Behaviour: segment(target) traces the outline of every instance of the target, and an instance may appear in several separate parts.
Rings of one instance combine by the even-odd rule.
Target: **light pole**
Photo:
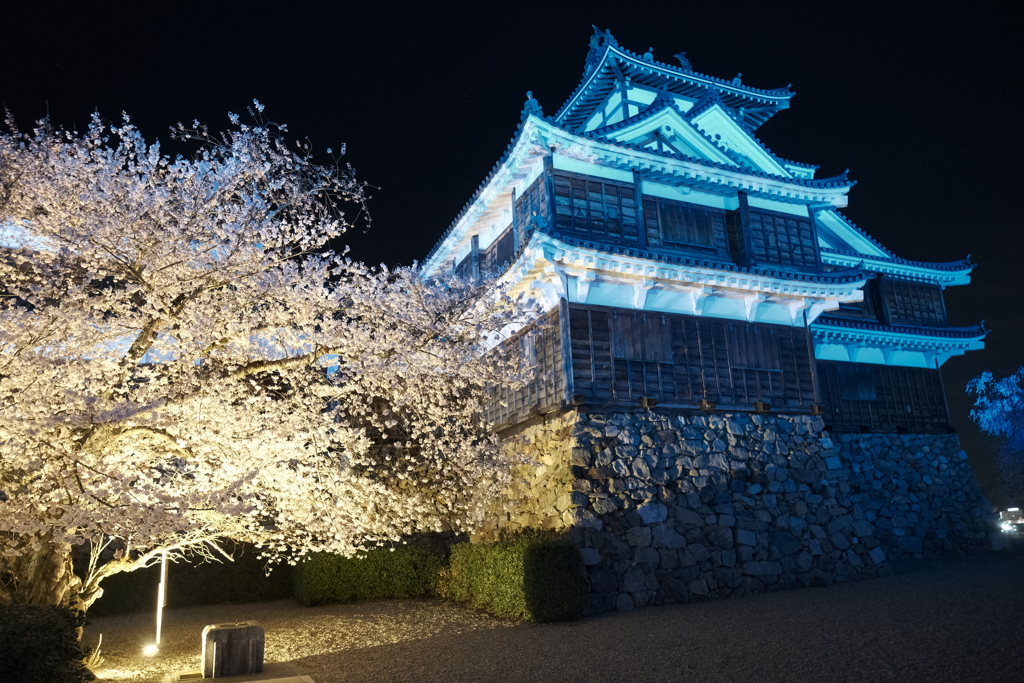
[[[159,647],[161,640],[163,609],[166,603],[167,561],[168,557],[166,552],[162,553],[161,562],[160,579],[158,587],[156,618],[156,634],[155,643],[144,648],[144,654],[148,656],[153,656],[159,651]]]

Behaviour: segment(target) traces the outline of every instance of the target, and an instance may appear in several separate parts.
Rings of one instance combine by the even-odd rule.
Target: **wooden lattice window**
[[[749,219],[753,257],[756,262],[775,263],[802,268],[817,268],[817,248],[810,220],[786,215],[755,211],[749,211]]]
[[[658,198],[645,198],[644,206],[649,232],[655,229],[661,242],[671,245],[688,245],[712,248],[716,246],[715,223],[715,212],[701,206]]]
[[[545,177],[541,176],[536,180],[517,197],[514,209],[518,228],[524,241],[532,230],[538,227],[544,228],[548,226],[549,215]]]
[[[946,324],[946,316],[940,287],[936,285],[885,278],[883,288],[883,294],[889,311],[890,321],[894,323],[921,324]]]
[[[672,363],[672,337],[670,324],[663,314],[634,313],[615,311],[612,314],[612,328],[611,332],[612,354],[615,359],[662,363]]]
[[[592,235],[599,238],[609,238],[634,242],[638,242],[638,216],[634,185],[611,181],[580,177],[573,174],[556,173],[554,177],[555,223],[559,230]]]
[[[838,383],[841,398],[845,400],[868,400],[873,401],[877,400],[876,388],[871,366],[856,364],[842,364],[837,366]]]

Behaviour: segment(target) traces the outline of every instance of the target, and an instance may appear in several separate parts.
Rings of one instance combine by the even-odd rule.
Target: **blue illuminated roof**
[[[979,338],[985,336],[990,331],[985,327],[983,322],[977,325],[965,327],[933,327],[923,326],[889,325],[871,321],[860,320],[846,317],[823,314],[814,320],[813,325],[895,334],[949,338]]]
[[[596,32],[591,41],[591,50],[587,58],[585,74],[581,82],[555,115],[555,120],[566,129],[576,131],[583,125],[597,107],[615,87],[621,76],[637,84],[697,100],[710,91],[716,91],[727,106],[737,109],[743,107],[742,126],[748,130],[756,129],[778,111],[787,108],[793,95],[789,88],[761,89],[743,84],[736,79],[728,80],[698,73],[693,70],[645,58],[620,46],[610,32]]]
[[[741,266],[731,261],[681,254],[656,253],[645,250],[622,245],[613,245],[598,241],[580,239],[554,231],[549,233],[553,237],[567,244],[604,253],[642,258],[676,265],[712,269],[774,278],[782,280],[818,283],[836,285],[859,282],[873,275],[861,268],[853,268],[842,271],[815,273],[792,271],[762,265],[754,266]]]

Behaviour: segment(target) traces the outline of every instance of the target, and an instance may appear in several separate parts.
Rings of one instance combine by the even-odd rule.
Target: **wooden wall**
[[[641,397],[655,399],[661,407],[695,407],[702,398],[713,402],[723,409],[752,410],[756,401],[770,404],[773,410],[808,412],[815,401],[812,363],[806,329],[701,317],[569,304],[572,375],[572,393],[582,397],[587,403],[636,405]]]
[[[914,368],[829,361],[817,361],[818,373],[825,421],[836,432],[857,432],[861,431],[884,432],[904,431],[913,433],[944,432],[950,427],[941,378],[937,369]]]
[[[490,399],[484,408],[486,418],[491,424],[499,427],[517,424],[535,415],[561,407],[566,394],[566,379],[559,313],[557,308],[542,317],[533,325],[517,334],[496,352],[502,352],[512,348],[520,348],[527,361],[536,367],[534,379],[521,389],[493,388],[490,393]]]

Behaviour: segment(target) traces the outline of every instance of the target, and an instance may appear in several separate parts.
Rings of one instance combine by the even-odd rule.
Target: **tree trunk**
[[[88,600],[88,604],[83,604],[82,581],[73,571],[71,545],[44,541],[29,551],[9,561],[8,567],[10,575],[10,598],[26,604],[44,606],[58,605],[67,606],[84,611],[96,599]]]

